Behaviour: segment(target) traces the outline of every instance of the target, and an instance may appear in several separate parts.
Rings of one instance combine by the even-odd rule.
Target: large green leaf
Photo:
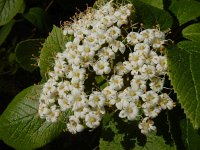
[[[178,47],[187,51],[190,53],[193,52],[199,52],[200,54],[200,43],[196,41],[182,41],[178,43]]]
[[[17,61],[18,61],[22,68],[28,71],[32,72],[37,66],[37,59],[39,59],[40,49],[41,51],[42,43],[45,41],[42,39],[29,39],[24,41],[23,41],[17,44],[17,46],[15,50],[16,56]]]
[[[170,28],[172,26],[172,22],[173,22],[172,18],[169,13],[164,10],[162,10],[160,9],[143,2],[142,2],[138,0],[131,0],[133,3],[136,9],[136,16],[140,22],[144,24],[145,28],[152,28],[153,26],[158,25],[160,26],[161,30],[164,30]]]
[[[54,26],[52,31],[48,37],[45,41],[45,42],[41,51],[40,60],[40,69],[41,75],[44,79],[45,78],[45,74],[50,70],[52,69],[54,61],[54,58],[57,52],[61,52],[64,51],[65,47],[65,43],[71,38],[64,36],[62,31],[61,28]]]
[[[187,22],[200,16],[200,10],[199,12],[200,4],[200,3],[196,1],[181,0],[179,1],[173,0],[171,5],[170,8],[170,9],[174,14],[177,18],[180,24],[181,25]]]
[[[163,9],[163,0],[140,0],[143,2],[151,5],[158,8]]]
[[[109,116],[105,116],[103,120],[103,127],[102,134],[100,140],[100,150],[106,150],[110,149],[117,150],[122,150],[127,149],[132,150],[130,149],[137,150],[142,150],[146,149],[153,150],[174,150],[176,146],[172,145],[169,145],[165,144],[165,140],[163,138],[152,133],[147,136],[147,137],[141,134],[140,131],[137,126],[139,122],[124,122],[117,116]]]
[[[136,150],[146,150],[144,149],[153,150],[176,150],[176,149],[175,145],[170,145],[166,144],[164,138],[155,134],[149,134],[147,137],[147,141],[145,145],[146,146],[142,146],[138,145],[133,149]]]
[[[44,32],[46,31],[48,26],[47,25],[47,16],[46,12],[42,9],[38,7],[32,7],[34,8],[30,8],[30,9],[27,13],[26,12],[23,16],[36,27],[40,29],[40,30]]]
[[[9,22],[20,10],[21,12],[21,8],[24,4],[24,1],[22,0],[0,0],[0,26],[5,24]]]
[[[182,134],[182,138],[187,150],[199,150],[200,148],[200,136],[198,132],[198,130],[195,130],[192,125],[189,121],[189,120],[184,119],[184,120],[181,121]]]
[[[1,36],[0,41],[0,47],[6,39],[10,32],[15,22],[16,21],[12,20],[10,22],[3,26],[0,30],[0,38]]]
[[[59,120],[59,122],[55,123],[49,123],[39,117],[38,112],[38,108],[39,102],[38,98],[41,90],[41,86],[39,85],[35,85],[24,90],[16,96],[3,113],[0,118],[0,139],[1,139],[7,144],[13,147],[13,148],[22,150],[23,149],[35,149],[44,145],[51,141],[53,139],[61,133],[65,127],[65,123],[62,122],[64,121]]]
[[[196,47],[193,46],[193,49],[187,49],[188,47],[192,47],[192,44],[195,44],[191,42],[192,43],[188,43],[187,47],[185,47],[181,48],[181,46],[179,46],[180,48],[176,47],[172,47],[168,49],[168,55],[169,75],[170,79],[174,89],[177,94],[178,99],[184,109],[186,115],[190,120],[194,127],[196,128],[200,127],[200,60],[199,62],[200,54],[200,48],[196,46]]]
[[[182,31],[184,37],[193,41],[200,41],[200,23],[195,23],[197,24],[193,24],[184,29],[183,32]]]

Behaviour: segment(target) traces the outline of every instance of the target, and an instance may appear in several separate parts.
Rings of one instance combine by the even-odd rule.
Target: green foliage
[[[41,85],[36,85],[28,88],[19,93],[9,105],[0,118],[0,138],[4,140],[4,142],[13,147],[16,149],[34,149],[42,146],[48,143],[49,142],[61,133],[65,127],[65,123],[62,123],[61,120],[58,122],[53,124],[41,119],[38,114],[38,103],[39,105],[38,97],[41,91]]]
[[[48,37],[45,41],[45,42],[41,51],[40,60],[40,69],[41,75],[44,79],[47,72],[52,69],[52,65],[54,64],[54,58],[57,52],[61,52],[63,51],[65,47],[65,43],[70,39],[65,36],[64,36],[61,29],[55,26],[54,26],[52,31]]]
[[[163,9],[163,0],[140,0],[143,2],[158,8],[161,9]]]
[[[173,145],[170,145],[166,144],[165,140],[163,139],[164,138],[155,134],[149,134],[147,137],[147,143],[146,141],[145,146],[139,146],[138,144],[134,150],[144,150],[145,148],[151,150],[162,150],[160,149],[165,150],[174,150],[177,148]]]
[[[177,94],[178,99],[184,109],[184,111],[194,126],[195,128],[199,128],[200,124],[200,112],[199,114],[200,109],[199,105],[200,101],[199,99],[200,93],[200,75],[199,68],[200,64],[199,57],[200,59],[200,54],[199,52],[189,51],[175,47],[168,49],[168,54],[169,74],[170,78],[174,89]]]
[[[190,53],[193,52],[195,52],[199,53],[200,51],[199,49],[200,43],[195,41],[182,41],[178,43],[178,47],[185,50]]]
[[[40,30],[44,32],[45,31],[47,31],[48,27],[47,22],[48,24],[47,20],[47,16],[46,12],[42,9],[38,7],[32,7],[34,8],[30,8],[30,9],[27,13],[23,14],[24,18],[26,19],[36,27],[40,29]]]
[[[22,0],[0,0],[0,13],[1,11],[0,16],[0,26],[5,24],[9,22],[16,14],[22,10],[21,8],[24,6],[24,1]]]
[[[166,144],[164,139],[161,137],[153,133],[149,134],[147,137],[141,134],[139,129],[137,128],[138,122],[124,122],[117,117],[116,114],[114,116],[110,115],[105,116],[103,122],[103,128],[101,137],[100,142],[100,150],[108,150],[106,149],[121,150],[127,149],[140,150],[146,149],[153,150],[174,150],[176,146]]]
[[[195,23],[197,24],[193,24],[189,26],[183,30],[183,35],[184,37],[193,41],[200,41],[200,23]]]
[[[189,120],[184,119],[183,121],[182,119],[180,126],[181,124],[182,134],[183,132],[182,137],[182,138],[186,147],[186,149],[191,150],[196,150],[200,149],[200,136],[198,132],[198,130],[193,129],[193,127]]]
[[[145,28],[152,28],[154,26],[159,25],[161,29],[161,30],[165,30],[171,27],[172,25],[172,18],[169,13],[164,10],[162,10],[160,9],[143,2],[142,2],[138,0],[131,0],[133,3],[136,9],[136,17],[138,18],[138,22],[139,22],[143,23]]]
[[[9,34],[12,29],[13,26],[15,22],[16,21],[12,20],[9,22],[0,29],[0,36],[1,34],[0,43],[0,47],[2,45]]]
[[[189,118],[195,129],[200,127],[200,114],[199,116],[200,109],[199,105],[200,101],[200,73],[199,69],[200,63],[199,59],[200,57],[200,46],[199,41],[200,43],[199,34],[199,24],[194,24],[187,27],[183,30],[183,36],[192,41],[182,41],[178,43],[178,48],[170,48],[169,51],[168,56],[169,68],[170,78],[175,91],[176,91],[179,101],[182,105],[186,114],[187,118]]]
[[[26,40],[19,43],[18,44],[15,50],[16,56],[16,58],[18,62],[21,66],[24,69],[31,72],[35,70],[36,67],[37,69],[37,60],[39,56],[41,48],[42,48],[42,43],[45,41],[42,39],[28,39],[30,40]]]
[[[190,1],[186,0],[176,1],[178,0],[173,0],[171,5],[170,8],[170,9],[174,14],[177,18],[179,22],[180,26],[181,25],[187,22],[200,16],[200,10],[199,12],[200,4],[200,3],[196,1],[192,0]]]

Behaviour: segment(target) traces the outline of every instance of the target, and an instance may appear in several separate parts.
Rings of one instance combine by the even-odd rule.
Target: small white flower
[[[155,66],[158,62],[158,57],[159,57],[157,53],[151,50],[148,54],[148,55],[145,56],[146,60],[145,58],[145,62],[148,66],[149,65]]]
[[[142,106],[145,116],[152,118],[153,118],[157,117],[160,112],[161,112],[161,108],[154,105],[154,104],[146,102],[146,104],[145,102]]]
[[[161,92],[163,88],[164,83],[164,79],[160,78],[158,78],[154,77],[156,78],[151,78],[150,81],[151,81],[149,85],[152,90],[156,92]]]
[[[140,97],[143,93],[143,91],[141,89],[135,90],[135,88],[129,87],[128,87],[123,91],[126,93],[126,97],[132,101],[134,102],[139,100],[139,95]]]
[[[121,41],[113,40],[110,44],[112,50],[116,53],[118,52],[118,50],[123,54],[125,52],[126,48],[125,46]]]
[[[69,116],[69,121],[67,123],[67,129],[68,129],[70,133],[75,134],[78,132],[80,132],[84,130],[84,126],[80,124],[82,123],[80,121],[77,117],[73,116]]]
[[[65,61],[61,59],[57,59],[56,61],[55,59],[54,71],[59,77],[63,77],[64,75],[65,70],[66,72],[67,66]]]
[[[97,35],[98,44],[102,45],[105,44],[106,40],[106,36],[104,32],[104,30],[100,30]]]
[[[159,56],[158,63],[156,66],[156,67],[158,74],[163,75],[167,73],[167,68],[168,64],[167,66],[167,60],[166,56]]]
[[[171,110],[174,106],[173,100],[165,93],[163,93],[158,97],[160,97],[159,100],[158,104],[159,104],[161,108],[165,110],[166,109],[167,109]]]
[[[122,76],[118,75],[113,75],[110,79],[109,84],[112,89],[113,87],[113,89],[118,91],[119,90],[124,86],[124,84]]]
[[[109,63],[107,61],[103,60],[101,60],[97,61],[94,65],[93,68],[97,75],[101,75],[110,73],[111,69],[109,66]]]
[[[66,58],[69,64],[72,65],[79,65],[81,63],[81,59],[80,54],[75,51],[71,50],[67,52],[69,53],[66,54]]]
[[[105,60],[111,59],[111,60],[115,59],[115,54],[112,50],[112,49],[108,47],[104,47],[98,51],[98,55],[100,59],[101,58]]]
[[[129,53],[129,59],[128,57],[129,61],[133,67],[134,68],[143,66],[143,65],[145,61],[145,57],[142,55],[141,55],[139,51],[135,51],[137,52]]]
[[[120,27],[123,25],[128,24],[128,19],[127,18],[123,16],[119,16],[118,18],[119,20],[117,22],[117,26]]]
[[[139,33],[135,32],[130,32],[127,36],[127,42],[131,45],[135,45],[140,42],[143,41],[143,38]]]
[[[154,29],[148,29],[141,31],[140,34],[140,36],[141,34],[143,38],[143,42],[147,44],[151,44],[151,43],[154,38]]]
[[[95,53],[95,51],[91,46],[85,45],[79,45],[78,47],[78,51],[82,54],[80,55],[84,57],[85,56],[94,57]]]
[[[77,45],[72,42],[67,42],[65,46],[66,48],[66,52],[71,51],[75,51],[77,49]]]
[[[123,65],[125,64],[121,62],[118,62],[116,65],[115,70],[118,75],[123,75],[128,73],[129,72],[131,71],[127,69],[129,67],[127,63],[127,66]]]
[[[50,111],[46,116],[46,120],[49,122],[56,122],[60,114],[60,110],[58,109],[56,109],[56,105],[54,105],[50,107]]]
[[[150,46],[148,44],[142,43],[137,43],[134,48],[134,51],[138,51],[142,54],[147,55],[148,54],[150,50]]]
[[[75,30],[74,33],[74,37],[80,39],[81,41],[84,37],[83,31],[79,29],[80,30]]]
[[[73,103],[70,99],[69,100],[67,96],[63,98],[59,98],[58,101],[58,103],[60,107],[61,111],[66,111],[66,110],[71,108]]]
[[[106,33],[107,41],[110,42],[113,40],[115,40],[121,35],[121,31],[118,27],[114,26],[112,27],[110,27],[107,31]]]
[[[75,111],[84,106],[87,106],[87,102],[88,100],[86,94],[84,92],[80,92],[78,89],[74,89],[71,93],[71,94],[68,95],[69,102],[70,101],[74,102],[73,103],[72,110]]]
[[[121,118],[126,118],[127,116],[127,119],[132,121],[133,120],[135,119],[138,114],[138,109],[136,105],[134,105],[136,104],[132,102],[130,103],[129,104],[127,107],[125,107],[120,111],[119,116]]]
[[[93,91],[91,95],[90,93],[89,100],[88,104],[92,107],[103,107],[105,103],[105,95],[103,93],[95,91]]]
[[[146,91],[147,87],[146,86],[146,81],[141,79],[138,79],[137,76],[134,76],[134,77],[130,82],[131,87],[136,91],[136,90],[140,90],[140,89],[144,91]]]
[[[122,109],[129,106],[129,104],[130,100],[128,96],[127,97],[126,92],[123,91],[118,94],[118,99],[116,100],[116,104],[115,105],[118,110],[124,110]]]
[[[40,116],[40,118],[44,119],[45,117],[46,119],[46,114],[47,116],[50,112],[50,109],[49,109],[47,104],[43,103],[40,103],[39,106],[38,112]]]
[[[127,73],[131,71],[132,70],[132,66],[130,62],[128,61],[124,61],[123,64],[125,67],[127,71]]]
[[[115,9],[114,9],[112,1],[111,1],[107,3],[98,10],[100,11],[105,15],[113,15],[113,14],[115,11]]]
[[[72,80],[70,85],[69,86],[70,91],[73,91],[75,89],[80,91],[84,91],[85,87],[84,85],[84,81],[81,81],[77,82],[76,80]]]
[[[57,91],[57,87],[56,89],[57,83],[54,79],[49,78],[51,79],[47,79],[49,80],[44,84],[42,91],[44,93],[48,94],[49,92],[50,95],[56,93]]]
[[[70,83],[69,81],[62,81],[58,83],[57,86],[57,90],[60,97],[64,97],[69,91],[69,87]]]
[[[145,94],[141,95],[143,101],[146,102],[150,103],[154,105],[158,104],[159,98],[158,94],[155,92],[151,90],[152,91],[147,91]]]
[[[158,38],[154,38],[151,42],[152,42],[152,45],[153,49],[158,49],[162,48],[164,43],[165,43],[165,40],[162,40]]]
[[[156,73],[156,69],[155,66],[151,65],[148,65],[144,64],[140,69],[141,74],[144,75],[145,79],[149,79],[153,77],[155,77]]]
[[[86,70],[83,68],[78,67],[80,66],[72,66],[72,70],[69,72],[67,77],[72,79],[73,77],[74,81],[76,79],[79,81],[84,81],[85,79],[85,74]]]
[[[98,116],[96,112],[91,111],[87,114],[86,114],[85,118],[85,122],[86,126],[88,126],[90,128],[95,128],[99,126],[100,125],[101,117],[99,115]]]
[[[154,131],[156,130],[156,126],[155,128],[153,120],[149,119],[151,118],[146,117],[142,120],[143,121],[139,123],[139,128],[141,129],[141,133],[147,135],[149,132]]]
[[[84,43],[84,44],[92,46],[97,44],[98,42],[95,34],[91,34],[93,35],[90,35],[86,37],[85,36]]]
[[[102,90],[102,93],[105,95],[106,99],[107,103],[108,101],[108,105],[114,105],[116,103],[117,95],[117,90],[116,92],[113,88],[112,90],[112,87],[108,86]]]

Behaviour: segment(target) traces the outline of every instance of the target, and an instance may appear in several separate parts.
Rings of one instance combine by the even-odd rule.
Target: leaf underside
[[[36,85],[28,88],[19,93],[9,105],[0,118],[0,138],[7,144],[11,146],[16,149],[35,149],[40,147],[50,142],[62,132],[65,126],[65,124],[61,122],[53,123],[49,123],[46,121],[40,118],[38,114],[38,107],[39,103],[38,98],[41,91],[42,86],[40,85]]]
[[[186,47],[183,49],[177,47],[173,47],[168,49],[168,56],[169,74],[171,81],[172,84],[174,89],[177,94],[178,99],[184,109],[186,115],[190,120],[194,127],[196,128],[200,127],[200,97],[200,60],[199,62],[200,54],[199,49],[195,49],[191,50],[190,49],[186,49]]]

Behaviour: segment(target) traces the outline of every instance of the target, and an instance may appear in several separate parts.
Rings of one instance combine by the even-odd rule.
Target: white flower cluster
[[[150,131],[156,129],[152,119],[158,116],[162,109],[173,109],[173,102],[167,93],[162,93],[164,81],[164,77],[167,73],[167,61],[164,52],[159,51],[161,50],[165,41],[165,34],[157,29],[146,29],[140,32],[127,31],[124,27],[129,26],[129,18],[132,12],[132,4],[128,4],[120,6],[111,1],[97,9],[89,8],[85,14],[81,14],[71,23],[64,27],[63,34],[68,36],[71,35],[74,37],[73,42],[66,42],[66,49],[61,53],[57,53],[55,60],[54,70],[49,73],[49,80],[45,83],[40,97],[39,112],[40,117],[45,119],[50,122],[56,122],[61,113],[67,111],[72,112],[67,121],[67,127],[68,131],[74,134],[81,131],[85,128],[89,128],[93,129],[99,126],[103,115],[107,112],[107,108],[112,108],[113,111],[119,111],[119,117],[127,119],[131,121],[140,119],[142,115],[143,118],[139,124],[142,133],[146,134]],[[102,89],[94,79],[100,76],[106,81],[106,86]]]

